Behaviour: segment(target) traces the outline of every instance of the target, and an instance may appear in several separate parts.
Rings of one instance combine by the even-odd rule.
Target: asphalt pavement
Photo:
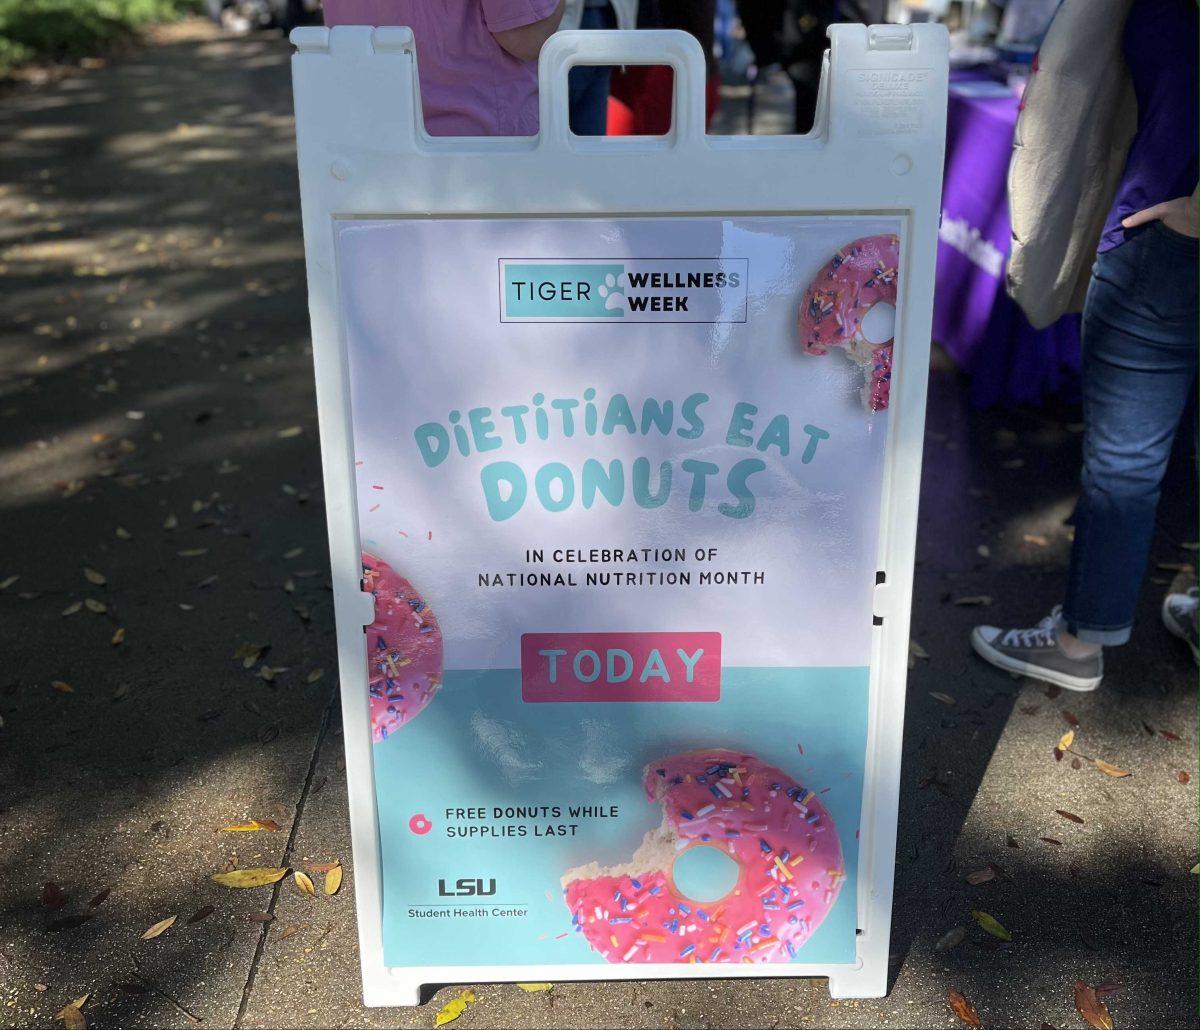
[[[57,1026],[56,1013],[77,999],[90,1027],[422,1027],[462,988],[442,987],[418,1010],[366,1010],[361,1006],[337,680],[285,42],[269,36],[225,37],[198,21],[171,30],[123,59],[0,93],[0,764],[0,1022],[16,1027]],[[939,362],[932,371],[912,639],[920,646],[908,687],[890,996],[876,1001],[834,1003],[821,980],[556,984],[548,992],[479,984],[455,1027],[955,1027],[948,992],[961,991],[988,1027],[1084,1027],[1073,998],[1075,981],[1114,988],[1103,996],[1117,1027],[1195,1027],[1197,930],[1196,666],[1157,621],[1160,595],[1196,561],[1195,469],[1186,441],[1173,461],[1134,642],[1111,655],[1103,689],[1074,696],[1000,674],[972,656],[967,633],[977,620],[1034,622],[1060,599],[1079,456],[1078,409],[1062,401],[1037,411],[971,412],[959,373]],[[209,878],[223,868],[275,865],[310,871],[319,888],[332,862],[346,870],[337,895],[307,897],[291,877],[257,890],[230,891]],[[1010,932],[1007,943],[984,932],[970,914],[985,911]],[[1072,753],[1056,762],[1054,745],[1073,729]],[[177,921],[148,940],[142,934],[173,915]],[[253,818],[268,829],[222,831]],[[1093,758],[1131,774],[1108,776]]]

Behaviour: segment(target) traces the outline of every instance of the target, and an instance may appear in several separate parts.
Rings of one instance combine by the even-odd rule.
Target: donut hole
[[[872,306],[863,317],[860,329],[864,338],[871,343],[876,345],[886,343],[894,338],[896,310],[894,305],[885,301],[879,301]]]
[[[729,894],[737,885],[740,875],[740,868],[735,860],[715,846],[700,844],[686,849],[675,858],[671,871],[671,878],[678,893],[690,901],[708,903],[719,900]]]

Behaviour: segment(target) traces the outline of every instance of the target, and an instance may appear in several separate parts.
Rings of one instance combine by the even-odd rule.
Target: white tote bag
[[[1115,194],[1137,122],[1136,100],[1122,52],[1122,33],[1133,0],[1064,0],[1047,34],[1026,91],[1016,128],[1008,181],[1013,239],[1007,279],[1008,291],[1035,327],[1044,328],[1069,311],[1081,311],[1099,238]]]

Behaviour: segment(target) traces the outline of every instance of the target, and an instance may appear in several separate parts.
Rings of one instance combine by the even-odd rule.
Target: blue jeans
[[[607,109],[612,68],[607,66],[580,65],[570,69],[568,79],[569,101],[569,119],[571,131],[579,136],[604,136],[607,129]],[[616,29],[616,16],[611,4],[606,3],[602,6],[584,6],[580,29]]]
[[[1198,362],[1197,241],[1154,222],[1118,247],[1097,255],[1083,313],[1083,468],[1063,618],[1069,631],[1086,642],[1117,646],[1129,640],[1141,584],[1148,563],[1162,479],[1181,417],[1195,382]]]

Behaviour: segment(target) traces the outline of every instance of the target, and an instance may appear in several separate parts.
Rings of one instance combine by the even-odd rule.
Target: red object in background
[[[672,113],[673,71],[671,66],[629,66],[622,70],[615,69],[612,77],[607,117],[607,136],[652,135],[665,135],[670,129]],[[710,76],[706,83],[706,126],[710,123],[719,103],[719,82],[715,76]]]

